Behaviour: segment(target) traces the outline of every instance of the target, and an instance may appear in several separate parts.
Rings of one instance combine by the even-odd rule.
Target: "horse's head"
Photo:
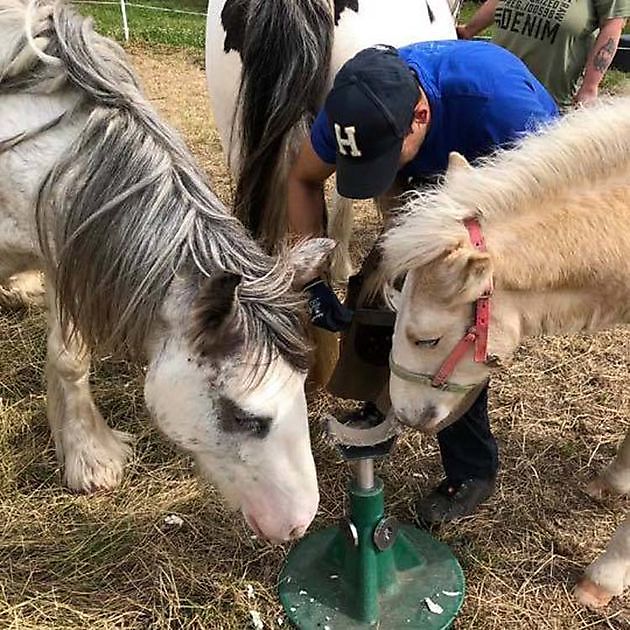
[[[486,250],[482,231],[477,220],[466,218],[457,207],[449,214],[447,197],[435,191],[411,200],[407,213],[385,241],[386,266],[391,276],[407,272],[401,293],[396,299],[398,311],[390,360],[391,373],[390,392],[395,411],[402,422],[428,432],[437,432],[457,419],[473,402],[488,379],[491,368],[510,358],[520,339],[520,321],[506,299],[497,304],[497,296],[491,297],[494,267],[492,254]],[[452,154],[446,181],[470,168],[461,156]]]
[[[487,364],[475,362],[472,343],[441,387],[432,384],[435,376],[474,323],[475,301],[483,294],[490,280],[491,266],[488,254],[480,255],[473,249],[463,245],[431,263],[408,273],[400,296],[392,348],[390,390],[393,406],[400,420],[409,425],[428,432],[434,432],[446,426],[450,417],[455,417],[465,404],[471,403],[478,386],[488,378],[489,368]]]
[[[303,306],[298,295],[289,287],[290,277],[286,274],[284,284],[273,281],[274,272],[260,279],[261,287],[249,285],[239,275],[221,272],[191,286],[187,281],[172,289],[160,331],[152,342],[145,391],[147,404],[162,431],[177,444],[194,455],[200,471],[216,485],[231,505],[240,509],[255,532],[275,542],[301,537],[314,517],[319,499],[315,468],[310,445],[304,384],[307,364],[303,328]],[[292,251],[291,260],[297,285],[317,270],[331,249],[331,241],[316,239]]]

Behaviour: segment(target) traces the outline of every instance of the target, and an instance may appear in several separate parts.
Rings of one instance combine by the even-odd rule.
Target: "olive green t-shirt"
[[[495,13],[496,32],[493,41],[520,57],[561,106],[570,104],[584,70],[588,55],[597,35],[601,21],[605,19],[630,16],[630,0],[500,0]]]

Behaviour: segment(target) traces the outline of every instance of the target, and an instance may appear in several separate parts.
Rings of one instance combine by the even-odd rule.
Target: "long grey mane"
[[[64,156],[55,164],[42,185],[37,206],[38,229],[41,246],[56,287],[62,325],[69,332],[75,325],[89,348],[115,348],[139,354],[175,277],[190,277],[191,287],[222,270],[240,274],[243,279],[237,294],[249,362],[264,364],[276,351],[300,370],[307,366],[300,296],[291,290],[292,271],[285,259],[274,259],[264,253],[211,191],[206,177],[200,169],[177,132],[162,122],[142,93],[138,81],[121,47],[93,30],[91,22],[60,1],[36,0],[28,6],[21,0],[0,0],[0,31],[5,13],[8,17],[19,6],[30,14],[31,42],[24,35],[15,42],[14,60],[28,49],[41,48],[23,73],[8,72],[0,64],[0,92],[31,91],[74,88],[81,96],[78,107],[88,114],[86,125]]]

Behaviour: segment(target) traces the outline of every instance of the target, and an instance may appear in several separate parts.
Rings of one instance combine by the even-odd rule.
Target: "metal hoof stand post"
[[[280,578],[279,595],[288,618],[301,630],[351,630],[363,628],[433,630],[448,628],[458,613],[464,598],[464,578],[461,568],[447,546],[433,539],[427,532],[408,525],[400,525],[395,518],[385,516],[382,480],[374,476],[374,458],[387,455],[397,438],[394,434],[377,444],[354,446],[338,444],[344,458],[355,462],[355,475],[348,485],[349,512],[339,525],[309,535],[296,545],[290,553]],[[338,441],[345,431],[336,421],[331,421],[331,433]],[[362,433],[374,435],[374,429],[366,429]]]

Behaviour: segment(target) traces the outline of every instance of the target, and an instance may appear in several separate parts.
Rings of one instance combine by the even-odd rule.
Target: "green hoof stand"
[[[377,628],[381,630],[426,629],[435,630],[448,628],[458,613],[464,598],[464,577],[460,566],[446,545],[435,540],[425,531],[409,526],[399,526],[395,520],[384,516],[382,481],[367,475],[368,483],[350,483],[350,515],[341,525],[308,535],[290,553],[279,581],[279,596],[288,618],[299,630],[352,630],[362,628]],[[371,459],[360,463],[364,467],[371,467]]]

